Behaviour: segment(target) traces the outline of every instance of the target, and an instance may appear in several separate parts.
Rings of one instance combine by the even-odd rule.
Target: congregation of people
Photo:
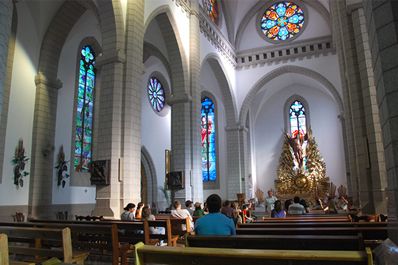
[[[194,203],[190,200],[185,201],[185,207],[183,208],[181,203],[177,200],[173,203],[173,209],[169,212],[171,217],[179,219],[186,219],[190,228],[198,235],[236,235],[236,227],[240,224],[253,222],[257,219],[254,213],[255,205],[254,200],[250,200],[246,203],[239,204],[237,201],[222,200],[220,196],[216,194],[212,194],[207,198],[202,207],[202,203],[198,202]],[[289,215],[304,215],[310,212],[310,205],[303,199],[301,199],[297,196],[292,199],[288,199],[283,202],[276,197],[272,190],[268,190],[268,195],[265,199],[265,215],[274,218],[284,218]],[[136,205],[132,203],[127,204],[121,216],[121,220],[131,221],[138,220],[155,220],[155,215],[152,214],[150,206],[140,202]],[[327,199],[317,200],[317,204],[312,209],[318,209],[331,214],[348,210],[348,202],[343,196],[336,199],[329,196]],[[155,227],[151,227],[150,231],[152,234],[163,233],[164,231]],[[181,230],[186,230],[185,224]]]

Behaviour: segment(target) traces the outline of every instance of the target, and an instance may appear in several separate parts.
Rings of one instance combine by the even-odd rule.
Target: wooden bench
[[[350,221],[349,217],[347,216],[337,216],[333,217],[329,216],[319,216],[315,217],[311,216],[299,215],[297,216],[289,216],[285,218],[277,218],[265,217],[264,216],[262,220],[257,220],[256,223],[259,222],[286,222],[284,223],[291,222],[343,222]]]
[[[204,265],[228,265],[232,264],[237,265],[295,265],[333,265],[337,264],[342,265],[373,265],[372,254],[370,250],[362,251],[334,251],[300,250],[279,251],[274,249],[265,250],[251,249],[235,249],[232,251],[228,248],[199,248],[195,247],[179,248],[164,247],[160,248],[146,245],[140,243],[135,246],[135,253],[136,265],[152,264],[156,263],[174,265],[199,264]]]
[[[253,222],[255,223],[238,224],[238,228],[283,228],[306,227],[313,227],[311,228],[320,227],[387,227],[388,223],[386,222]]]
[[[396,230],[395,228],[381,227],[374,226],[374,227],[361,226],[345,227],[315,227],[317,228],[309,227],[275,227],[277,228],[271,227],[261,228],[245,226],[245,228],[238,228],[236,232],[239,235],[360,235],[364,238],[365,246],[371,247],[372,249],[376,247],[383,241],[388,238],[388,231],[392,230]]]
[[[159,220],[143,222],[136,222],[115,220],[99,221],[61,221],[47,220],[32,220],[31,224],[43,227],[63,227],[67,226],[71,228],[72,232],[72,237],[77,246],[81,249],[89,250],[91,255],[101,256],[102,255],[112,255],[113,264],[117,264],[119,257],[122,259],[121,263],[124,264],[127,262],[127,257],[132,255],[132,245],[141,241],[147,244],[155,244],[163,240],[170,246],[175,246],[178,237],[171,234],[171,223],[169,219],[165,220]],[[163,227],[166,234],[151,234],[149,227]]]
[[[292,250],[365,250],[363,239],[360,235],[353,236],[309,235],[247,235],[225,236],[208,236],[188,235],[186,245],[190,247],[230,248],[239,249],[269,249]]]
[[[58,229],[54,228],[21,227],[9,226],[0,226],[0,233],[3,233],[7,235],[9,243],[8,250],[9,254],[13,254],[28,257],[32,260],[38,261],[54,257],[63,259],[64,263],[70,263],[83,264],[88,255],[88,252],[72,252],[72,245],[71,232],[69,228]],[[51,242],[51,248],[46,247],[48,242]]]

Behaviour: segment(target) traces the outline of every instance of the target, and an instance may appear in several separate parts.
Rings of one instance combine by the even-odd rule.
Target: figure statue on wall
[[[286,134],[287,139],[290,146],[292,148],[295,159],[296,166],[297,166],[299,170],[302,170],[304,158],[304,150],[303,146],[308,139],[308,135],[306,134],[297,133],[296,135],[288,136],[290,135]]]

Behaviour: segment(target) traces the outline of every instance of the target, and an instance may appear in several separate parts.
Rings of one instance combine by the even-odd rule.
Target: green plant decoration
[[[23,141],[24,140],[20,139],[16,148],[15,151],[14,160],[13,158],[12,162],[14,166],[13,172],[14,170],[14,184],[18,187],[23,187],[24,182],[23,181],[23,177],[24,177],[30,174],[26,170],[25,172],[25,167],[26,163],[29,159],[25,154],[25,150],[23,146]]]
[[[70,177],[69,176],[68,171],[68,164],[67,166],[68,161],[65,160],[65,154],[63,150],[63,146],[61,144],[60,150],[58,154],[57,164],[55,167],[57,171],[57,187],[62,186],[62,188],[64,188],[66,183],[66,178]]]

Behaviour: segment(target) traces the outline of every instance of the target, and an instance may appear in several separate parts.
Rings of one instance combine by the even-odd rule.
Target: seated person
[[[187,217],[189,218],[190,226],[192,229],[193,227],[193,219],[187,209],[181,209],[181,204],[180,202],[176,200],[173,205],[175,209],[173,210],[171,210],[171,216],[175,218],[182,219],[186,219]],[[186,231],[186,227],[184,224],[182,227],[182,230]]]
[[[235,235],[236,233],[235,225],[232,219],[225,216],[224,214],[220,213],[221,203],[221,198],[217,194],[213,194],[208,197],[206,201],[209,212],[210,213],[200,218],[196,222],[195,229],[196,235]]]
[[[293,201],[295,202],[289,206],[288,210],[288,214],[292,215],[296,215],[305,214],[306,212],[304,206],[300,204],[300,198],[297,196],[295,196]]]
[[[195,211],[194,209],[193,216],[196,217],[201,217],[205,214],[203,208],[202,210],[201,204],[200,202],[196,202],[194,205],[195,207]]]
[[[192,209],[193,207],[193,202],[191,200],[187,200],[185,203],[186,208],[188,212],[189,212],[192,217],[193,215],[194,209]]]
[[[335,200],[331,197],[329,199],[327,208],[326,213],[331,214],[336,214],[338,213],[336,204]]]
[[[124,211],[121,215],[121,220],[128,221],[134,221],[135,219],[135,204],[131,203],[128,203],[124,209]]]
[[[247,205],[243,205],[242,208],[241,214],[242,214],[243,223],[248,223],[253,222],[253,218],[250,216],[250,212]]]
[[[242,224],[243,220],[242,219],[241,212],[238,206],[238,204],[233,202],[231,205],[231,207],[233,210],[233,220],[235,224],[235,225]]]
[[[274,218],[285,218],[286,216],[286,214],[285,210],[282,209],[282,204],[280,200],[276,200],[274,204],[274,208],[271,212],[271,217]]]
[[[226,200],[223,204],[222,208],[221,209],[221,213],[230,218],[232,218],[233,214],[233,209],[231,208],[231,204],[229,200]]]
[[[300,202],[300,204],[304,206],[306,213],[309,213],[310,211],[309,205],[307,203],[304,199],[301,199]]]
[[[139,202],[137,206],[136,214],[135,215],[135,219],[141,219],[142,217],[142,209],[144,205],[144,203],[143,202]]]
[[[156,220],[154,215],[151,214],[151,210],[148,206],[144,206],[142,209],[142,220],[144,220],[151,221]],[[163,227],[149,227],[150,231],[150,234],[165,234],[165,228]]]

